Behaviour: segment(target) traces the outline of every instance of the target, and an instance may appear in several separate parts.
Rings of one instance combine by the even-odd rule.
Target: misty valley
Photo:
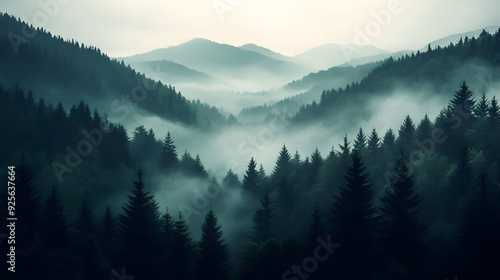
[[[198,38],[179,45],[125,57],[111,58],[97,47],[56,35],[3,12],[0,16],[0,165],[6,186],[0,190],[0,217],[8,225],[0,230],[0,249],[2,253],[2,279],[285,279],[496,279],[500,277],[500,130],[500,27],[494,26],[433,41],[421,49],[392,52],[371,46],[325,44],[294,56],[286,56],[254,44],[235,46]]]

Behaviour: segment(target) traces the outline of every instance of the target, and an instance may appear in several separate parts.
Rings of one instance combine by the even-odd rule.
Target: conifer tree
[[[376,157],[377,154],[380,147],[381,140],[378,134],[374,128],[368,138],[367,148],[370,155],[371,153],[372,157]]]
[[[424,269],[425,257],[425,250],[423,240],[426,232],[425,227],[422,226],[419,219],[419,209],[420,199],[415,189],[413,178],[409,175],[408,166],[404,158],[400,158],[396,165],[396,174],[391,178],[390,185],[386,188],[384,196],[381,198],[383,217],[383,243],[385,248],[395,261],[401,264],[407,271],[411,279],[416,279],[422,275]]]
[[[243,196],[252,195],[258,195],[260,192],[259,175],[257,170],[256,169],[256,162],[255,162],[253,157],[252,157],[248,165],[248,167],[245,174],[243,178],[243,184],[242,186]]]
[[[488,118],[490,122],[494,127],[498,127],[499,124],[500,126],[500,106],[499,106],[495,96],[494,96],[491,101],[488,113]]]
[[[342,244],[335,253],[335,260],[332,265],[332,275],[337,275],[342,279],[348,276],[352,279],[368,279],[373,267],[375,226],[376,220],[374,208],[371,201],[373,192],[360,157],[355,151],[352,155],[352,163],[347,172],[345,179],[345,186],[341,188],[340,192],[335,198],[331,210],[333,215],[332,224],[334,231],[332,235],[332,241]]]
[[[354,142],[354,150],[358,151],[358,153],[360,153],[364,151],[366,147],[367,143],[367,138],[362,129],[363,128],[360,128],[356,136],[356,138]]]
[[[309,245],[313,245],[317,243],[317,239],[318,237],[322,237],[324,232],[324,227],[318,205],[316,205],[316,206],[311,214],[311,221],[309,229],[307,233],[306,239],[306,243]]]
[[[415,143],[413,143],[415,135],[415,126],[413,122],[413,121],[409,115],[407,115],[404,121],[399,130],[398,138],[397,140],[399,151],[404,151],[410,153],[409,148],[410,150],[413,145]]]
[[[307,174],[306,183],[306,187],[310,189],[319,182],[319,175],[320,169],[323,165],[323,160],[319,151],[317,147],[316,148],[314,152],[313,152],[311,156],[309,168]]]
[[[274,183],[278,183],[282,182],[283,178],[287,179],[290,172],[291,157],[285,145],[284,144],[280,152],[273,171],[272,178]]]
[[[340,145],[339,143],[340,151],[340,163],[341,165],[346,171],[351,162],[351,159],[350,142],[348,142],[347,135],[344,136],[344,141],[343,145]]]
[[[202,235],[201,240],[198,245],[198,254],[199,256],[197,270],[197,279],[204,279],[208,280],[215,279],[222,279],[220,280],[228,279],[228,261],[229,257],[228,252],[228,248],[222,237],[222,231],[213,210],[209,210],[205,218],[204,224],[202,226]]]
[[[171,137],[170,132],[168,132],[163,142],[162,149],[162,155],[161,159],[162,161],[162,165],[166,170],[170,170],[176,166],[178,162],[178,158],[177,154],[176,147]]]
[[[273,203],[270,198],[269,193],[265,192],[267,193],[261,198],[261,204],[262,208],[257,210],[253,217],[254,226],[251,240],[256,243],[265,242],[273,236],[272,231],[271,219],[274,217],[273,210],[275,209],[270,205]]]
[[[471,167],[469,161],[469,149],[465,147],[461,150],[457,164],[457,168],[449,180],[449,186],[447,192],[447,197],[445,207],[448,207],[446,212],[447,216],[451,221],[455,222],[457,217],[457,207],[459,199],[468,195],[469,187],[472,177],[471,172]]]
[[[169,264],[170,270],[171,279],[191,279],[194,277],[195,261],[195,246],[192,239],[190,235],[189,228],[181,213],[179,213],[178,220],[175,222],[174,233],[171,251],[172,257]]]
[[[483,93],[480,99],[477,104],[474,111],[474,115],[478,118],[482,120],[485,120],[488,116],[489,106],[489,102],[484,92]]]
[[[469,88],[464,80],[457,92],[456,90],[452,100],[450,100],[450,104],[449,106],[455,115],[459,115],[463,117],[472,113],[475,109],[475,104],[476,102],[474,98],[473,94],[469,89]],[[467,117],[463,119],[468,119]]]
[[[428,139],[432,139],[432,130],[433,126],[432,123],[428,117],[428,115],[426,114],[419,124],[416,130],[416,139],[420,141],[422,141]]]
[[[158,206],[152,195],[144,190],[144,183],[142,177],[142,168],[138,169],[138,179],[133,182],[134,186],[131,195],[128,195],[128,201],[123,207],[124,213],[120,215],[120,220],[118,236],[119,238],[119,257],[122,264],[127,267],[127,271],[136,276],[142,276],[149,279],[155,274],[152,265],[155,259],[159,255],[160,232],[161,227]]]

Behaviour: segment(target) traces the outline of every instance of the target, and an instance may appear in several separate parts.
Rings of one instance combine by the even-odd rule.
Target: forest
[[[224,157],[239,144],[233,139],[224,139],[219,146],[209,146],[209,140],[232,128],[246,133],[250,128],[230,114],[197,100],[188,100],[175,87],[151,79],[103,53],[98,48],[62,38],[6,14],[0,14],[0,129],[5,137],[0,138],[0,169],[16,188],[1,188],[0,218],[5,221],[12,215],[7,205],[15,196],[16,234],[16,279],[289,279],[498,279],[500,257],[500,105],[495,94],[500,62],[500,30],[493,34],[484,32],[477,38],[464,38],[455,44],[386,60],[356,69],[335,69],[306,77],[337,75],[368,75],[339,89],[323,89],[320,99],[299,107],[298,98],[283,99],[281,103],[298,109],[296,113],[284,113],[285,138],[307,133],[308,140],[317,142],[318,147],[306,152],[290,139],[271,151],[274,167],[265,169],[266,159],[255,156],[245,158],[243,172],[227,167],[219,177],[218,168],[205,163],[229,160]],[[394,129],[378,128],[369,105],[377,98],[389,100],[403,89],[417,95],[424,91],[423,99],[438,95],[447,101],[439,104],[440,112],[431,118],[432,112],[422,118],[413,116],[409,102],[401,108],[408,113]],[[139,85],[144,86],[148,96],[134,107],[143,114],[164,120],[159,130],[146,121],[132,129],[129,122],[118,121],[110,104]],[[252,119],[256,114],[267,115],[263,124],[280,116],[269,112],[274,105],[263,105],[242,110],[242,116]],[[343,136],[341,143],[329,142],[330,152],[321,154],[322,131],[332,131]],[[10,252],[10,245],[6,228],[0,231],[1,252]],[[11,30],[39,35],[27,41],[12,37]],[[490,74],[492,83],[483,83],[470,73]],[[302,87],[306,80],[291,82],[288,87]],[[199,155],[203,146],[208,146],[213,153]],[[2,253],[2,262],[7,264],[11,256]],[[181,126],[187,136],[170,129]],[[13,276],[4,268],[1,279]],[[361,121],[367,122],[372,129],[361,128]],[[193,138],[194,147],[185,143],[188,137]]]
[[[96,111],[91,115],[88,105],[82,102],[67,112],[62,105],[46,104],[42,98],[34,102],[32,95],[15,88],[0,90],[1,106],[2,129],[21,137],[0,146],[16,156],[16,162],[2,162],[3,166],[16,166],[16,203],[20,205],[18,212],[17,249],[18,270],[23,279],[44,278],[49,279],[110,279],[110,271],[120,272],[123,267],[127,274],[142,279],[161,277],[169,279],[347,279],[476,279],[493,275],[497,272],[500,226],[499,158],[500,108],[496,97],[476,96],[464,81],[454,93],[450,93],[450,101],[433,122],[427,116],[417,122],[407,115],[398,131],[389,130],[381,134],[374,129],[366,134],[361,128],[352,141],[346,138],[325,157],[316,150],[304,158],[298,153],[290,153],[285,145],[279,152],[274,169],[268,173],[251,157],[242,182],[230,169],[221,183],[209,177],[198,155],[194,159],[187,151],[180,157],[170,134],[161,142],[155,140],[154,133],[138,126],[129,140],[123,127],[109,122]],[[205,210],[200,239],[194,239],[184,216],[189,210],[180,210],[174,205],[166,209],[160,209],[146,177],[153,173],[180,174],[198,177],[211,183],[216,195]],[[80,167],[75,167],[84,189],[73,180],[67,185],[54,179],[57,168],[51,160],[62,158],[63,143],[78,141],[80,130],[98,126],[106,130],[105,138]],[[229,243],[224,240],[224,225],[218,221],[218,212],[229,212],[234,222],[245,219],[249,226]],[[128,190],[127,199],[118,213],[109,208],[96,210],[96,206],[117,190]],[[60,196],[61,188],[73,188],[70,192],[79,198],[69,204]],[[239,194],[239,203],[229,209],[224,199],[231,191]],[[94,184],[92,177],[107,178],[99,184]],[[55,141],[45,141],[48,130]],[[41,171],[42,166],[52,170]],[[83,171],[92,166],[96,169]]]

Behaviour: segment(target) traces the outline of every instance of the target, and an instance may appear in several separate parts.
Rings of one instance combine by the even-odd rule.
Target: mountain
[[[245,44],[245,45],[238,47],[243,50],[255,52],[273,59],[287,61],[291,60],[290,59],[290,57],[280,54],[266,48],[253,44]]]
[[[324,44],[297,55],[293,57],[293,61],[307,65],[316,69],[316,71],[324,69],[328,69],[331,67],[343,64],[353,59],[358,58],[383,54],[389,54],[389,52],[373,46],[369,45],[336,44]]]
[[[131,67],[136,70],[147,75],[156,80],[159,80],[165,83],[192,82],[200,83],[208,81],[214,78],[202,72],[191,69],[183,65],[176,63],[172,61],[162,60],[158,61],[154,61],[134,62],[130,63]]]
[[[352,84],[340,89],[332,89],[324,92],[321,96],[320,102],[303,106],[293,119],[297,122],[310,124],[315,121],[328,125],[333,125],[332,120],[342,118],[343,122],[335,122],[335,124],[347,128],[364,120],[371,119],[371,114],[381,101],[404,97],[405,102],[411,103],[410,98],[415,102],[421,102],[431,99],[448,99],[463,81],[467,80],[469,87],[477,96],[483,92],[495,87],[500,81],[500,76],[491,74],[500,72],[500,31],[493,34],[482,32],[478,38],[471,38],[443,48],[439,47],[396,59],[390,58],[374,69],[358,83]]]
[[[159,49],[146,53],[117,59],[122,60],[128,63],[143,61],[169,60],[183,65],[189,68],[212,75],[217,76],[217,74],[232,75],[237,75],[236,71],[245,71],[259,69],[274,73],[280,73],[287,72],[294,68],[299,67],[289,62],[274,59],[256,52],[246,50],[226,44],[217,43],[206,39],[196,38],[180,45]]]
[[[455,43],[459,42],[460,38],[464,39],[466,37],[470,38],[475,37],[477,38],[481,33],[484,30],[489,33],[493,33],[497,31],[500,27],[500,26],[489,26],[484,28],[468,32],[456,34],[451,35],[431,42],[420,49],[421,51],[423,50],[427,50],[427,49],[429,45],[433,48],[437,47],[438,46],[443,47],[447,46],[451,43],[455,44]]]
[[[0,85],[11,87],[19,85],[22,89],[32,90],[35,97],[43,97],[46,101],[56,104],[60,102],[65,106],[70,107],[82,100],[97,108],[109,117],[122,120],[138,110],[168,120],[194,126],[209,127],[225,124],[225,117],[206,104],[188,100],[172,87],[155,81],[115,60],[111,59],[97,48],[78,43],[73,40],[65,40],[59,36],[54,36],[43,28],[35,28],[6,14],[0,14]],[[35,34],[26,39],[23,34]]]

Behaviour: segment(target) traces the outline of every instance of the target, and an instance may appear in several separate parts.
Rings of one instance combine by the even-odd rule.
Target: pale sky
[[[391,51],[422,48],[428,42],[453,34],[470,31],[493,25],[500,25],[500,1],[496,0],[301,0],[150,0],[143,1],[130,0],[0,0],[0,10],[21,18],[37,26],[42,26],[54,34],[98,47],[110,56],[125,56],[183,43],[193,38],[199,37],[237,46],[247,43],[254,43],[286,55],[295,55],[316,46],[327,43],[366,43]]]

